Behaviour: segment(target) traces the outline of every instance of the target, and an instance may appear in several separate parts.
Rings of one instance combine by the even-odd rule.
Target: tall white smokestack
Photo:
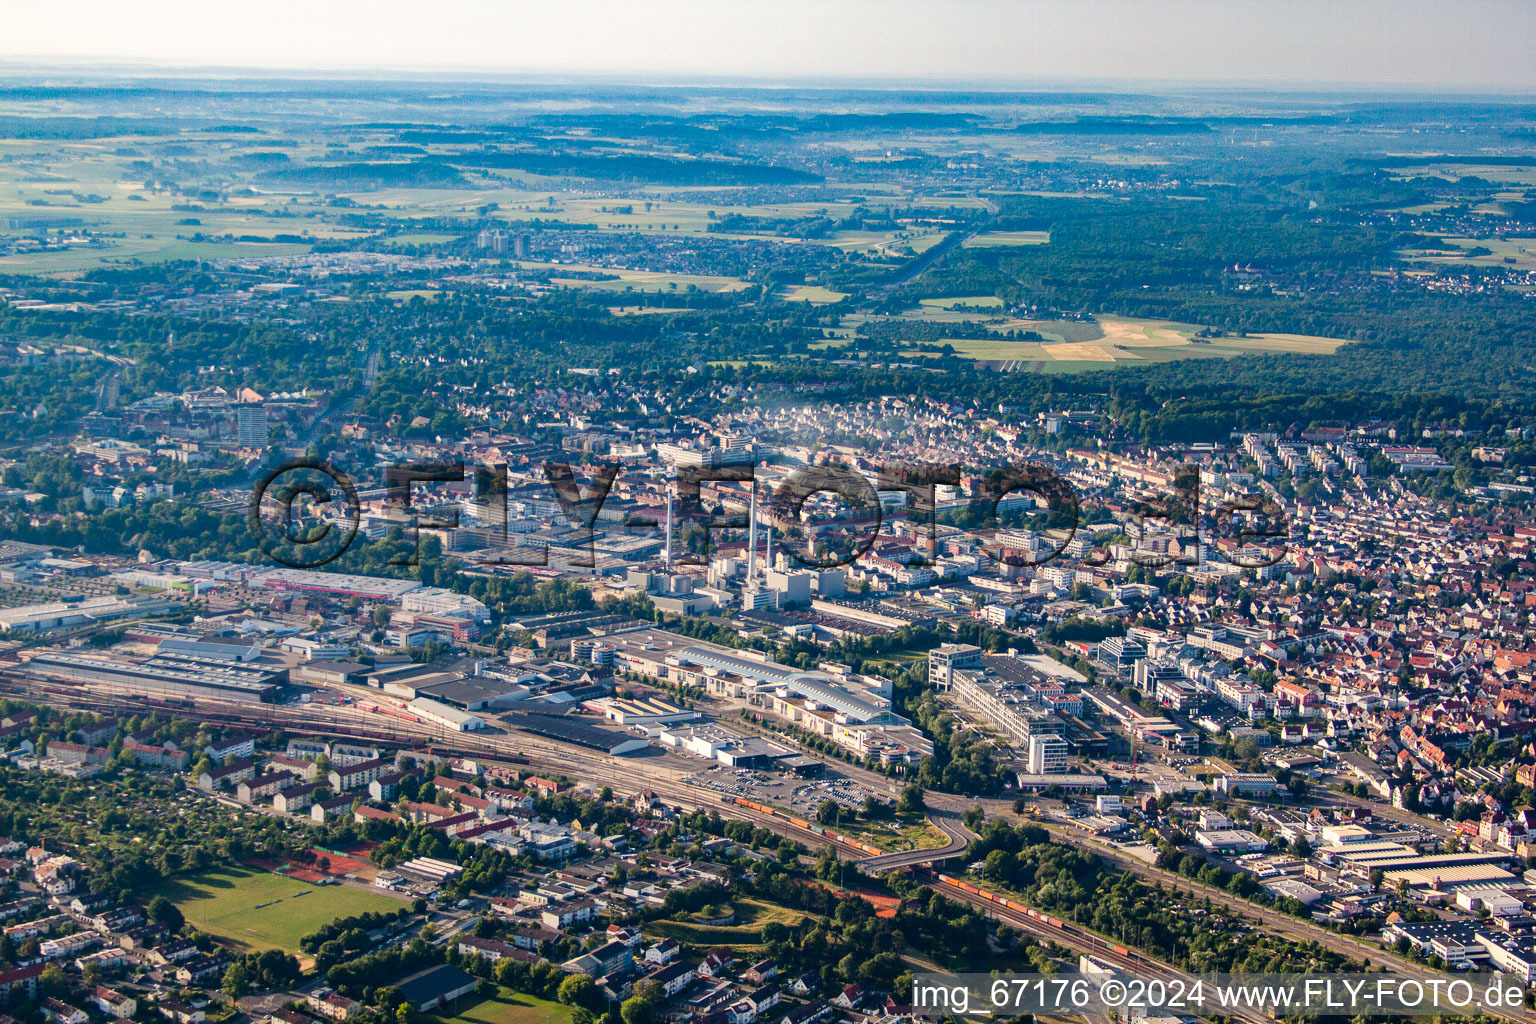
[[[773,571],[772,548],[772,536],[773,528],[770,520],[766,525],[766,535],[765,558],[766,571]]]
[[[749,517],[748,564],[748,583],[755,582],[757,574],[756,552],[757,534],[757,495],[754,477],[752,484]]]
[[[666,567],[669,571],[673,561],[673,528],[674,506],[673,490],[670,481],[666,481],[667,509],[665,551],[664,555]]]

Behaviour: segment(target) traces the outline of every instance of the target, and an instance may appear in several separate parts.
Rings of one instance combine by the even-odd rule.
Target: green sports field
[[[225,868],[194,876],[167,880],[142,895],[145,902],[157,895],[164,895],[180,909],[188,923],[203,931],[252,950],[277,949],[296,952],[300,938],[332,920],[371,911],[395,911],[402,905],[398,900],[349,885],[319,886],[269,873],[246,868]]]
[[[444,1024],[569,1024],[571,1017],[570,1009],[558,1003],[500,988],[497,996],[469,1005],[451,1017],[435,1017]],[[463,1001],[474,999],[469,994]]]

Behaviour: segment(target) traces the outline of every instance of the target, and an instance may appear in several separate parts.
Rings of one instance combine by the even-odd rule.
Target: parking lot
[[[720,764],[686,777],[685,781],[717,792],[740,797],[781,808],[808,819],[814,817],[816,808],[826,799],[852,810],[859,809],[872,791],[852,779],[829,773],[827,777],[813,780],[803,779],[788,773],[761,770],[733,769]]]

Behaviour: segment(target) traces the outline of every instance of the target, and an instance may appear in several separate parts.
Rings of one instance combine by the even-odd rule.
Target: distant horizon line
[[[88,56],[53,55],[45,57],[0,57],[0,69],[83,79],[104,77],[251,78],[284,80],[461,82],[563,84],[623,84],[643,81],[654,86],[679,89],[724,84],[763,91],[812,88],[881,91],[916,89],[939,92],[983,91],[1009,93],[1048,92],[1111,93],[1155,91],[1251,93],[1285,95],[1380,95],[1520,99],[1536,102],[1536,87],[1456,82],[1411,84],[1361,81],[1317,82],[1280,79],[1235,80],[1158,78],[951,76],[817,75],[797,73],[759,74],[638,70],[453,68],[440,66],[405,67],[382,65],[313,66],[213,64]]]

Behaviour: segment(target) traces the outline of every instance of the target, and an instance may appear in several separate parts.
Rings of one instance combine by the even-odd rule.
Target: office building
[[[1028,765],[1030,774],[1039,775],[1051,775],[1064,774],[1068,766],[1068,744],[1062,737],[1050,735],[1034,735],[1028,739]]]

